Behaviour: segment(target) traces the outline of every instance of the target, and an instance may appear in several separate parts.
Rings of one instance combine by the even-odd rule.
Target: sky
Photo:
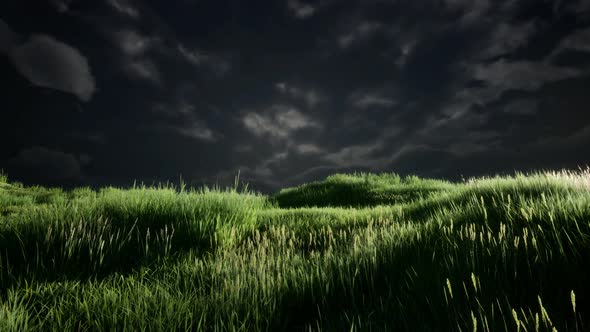
[[[0,167],[12,181],[49,186],[129,186],[136,183],[185,182],[190,185],[211,184],[230,185],[238,174],[252,189],[266,193],[344,172],[390,172],[456,180],[469,177],[553,169],[586,167],[590,162],[590,0],[355,0],[260,0],[256,1],[220,0],[93,0],[2,0],[0,10]]]

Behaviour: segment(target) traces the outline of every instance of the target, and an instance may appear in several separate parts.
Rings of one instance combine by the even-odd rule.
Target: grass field
[[[590,169],[573,172],[557,172],[473,179],[460,183],[385,174],[336,174],[322,181],[283,190],[269,197],[235,187],[227,189],[185,188],[183,184],[148,187],[63,190],[39,187],[26,187],[0,174],[0,331],[327,331],[590,331]]]

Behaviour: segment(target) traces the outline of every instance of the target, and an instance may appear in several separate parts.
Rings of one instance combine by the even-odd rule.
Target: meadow
[[[459,183],[392,174],[336,174],[319,181],[288,188],[269,196],[251,191],[238,181],[232,188],[187,188],[183,183],[127,188],[78,189],[70,190],[23,185],[0,173],[0,331],[437,331],[590,331],[590,169],[576,171],[542,172],[470,179]]]

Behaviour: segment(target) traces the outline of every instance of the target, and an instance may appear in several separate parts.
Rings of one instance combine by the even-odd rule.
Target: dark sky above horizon
[[[392,172],[450,179],[540,169],[576,168],[590,163],[590,1],[586,0],[389,0],[318,0],[225,1],[217,0],[140,1],[126,0],[3,0],[0,6],[0,70],[1,80],[0,121],[0,167],[11,179],[31,184],[66,186],[131,185],[134,180],[150,183],[182,178],[189,183],[232,183],[236,172],[255,189],[266,192],[323,178],[332,173],[357,171]]]

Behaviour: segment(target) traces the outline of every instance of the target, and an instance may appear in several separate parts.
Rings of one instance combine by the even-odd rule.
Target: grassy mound
[[[217,331],[343,331],[460,331],[582,331],[590,329],[590,274],[586,265],[590,258],[590,171],[574,173],[546,173],[475,179],[459,184],[387,174],[334,175],[323,181],[285,190],[270,198],[244,191],[150,187],[64,190],[3,183],[0,193],[0,331],[92,330]]]
[[[356,173],[354,174],[336,174],[328,177],[323,181],[313,182],[296,187],[283,189],[271,198],[275,202],[282,208],[305,207],[326,207],[330,206],[359,207],[405,203],[429,197],[442,191],[451,190],[455,187],[450,183],[445,181],[432,179],[422,179],[415,176],[408,176],[403,178],[396,174],[386,173],[380,174]]]

